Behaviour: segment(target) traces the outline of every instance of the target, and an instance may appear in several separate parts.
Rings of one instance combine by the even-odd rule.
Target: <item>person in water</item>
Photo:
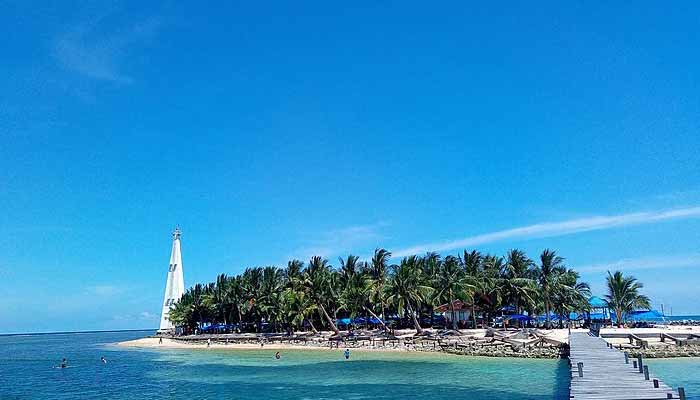
[[[346,360],[349,359],[350,355],[350,350],[346,348],[346,350],[344,352],[344,356]]]
[[[64,358],[63,358],[59,366],[61,368],[67,368],[68,364],[67,366],[67,360]]]
[[[280,353],[279,351],[275,353],[275,357],[276,359],[280,359],[281,357]]]
[[[101,358],[102,359],[100,359],[103,364],[106,364],[107,362],[107,361],[103,355]]]

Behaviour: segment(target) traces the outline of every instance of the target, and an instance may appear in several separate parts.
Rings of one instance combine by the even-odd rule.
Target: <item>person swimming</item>
[[[344,352],[344,356],[346,360],[349,359],[350,355],[350,350],[346,348],[346,350]]]
[[[64,357],[59,365],[59,368],[67,368],[68,366],[67,361]]]
[[[275,357],[276,359],[280,359],[281,357],[280,353],[279,351],[275,353]]]
[[[103,364],[106,364],[107,362],[107,361],[103,355],[100,359]]]

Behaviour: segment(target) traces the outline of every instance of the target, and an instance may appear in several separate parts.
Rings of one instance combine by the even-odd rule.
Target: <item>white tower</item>
[[[170,259],[169,270],[167,276],[161,319],[160,323],[159,332],[165,332],[170,331],[175,328],[168,317],[170,309],[175,302],[179,300],[184,293],[184,286],[183,269],[181,253],[180,237],[181,233],[178,227],[173,233],[173,241]]]

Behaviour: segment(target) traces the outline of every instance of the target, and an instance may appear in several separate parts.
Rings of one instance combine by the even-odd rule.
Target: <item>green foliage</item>
[[[498,315],[503,306],[512,306],[519,312],[539,313],[553,311],[561,315],[587,309],[588,285],[579,281],[578,274],[564,265],[564,259],[551,250],[542,252],[538,266],[521,250],[511,250],[504,257],[472,251],[442,258],[436,253],[405,257],[396,265],[389,265],[391,253],[384,249],[376,249],[371,259],[367,263],[352,255],[339,259],[339,268],[334,268],[323,257],[313,256],[306,265],[298,260],[290,260],[284,270],[273,266],[248,268],[239,276],[219,275],[214,282],[206,285],[198,284],[189,289],[171,310],[170,317],[176,325],[191,330],[208,323],[243,323],[259,331],[265,325],[276,331],[325,328],[338,332],[335,322],[338,317],[372,316],[382,319],[394,314],[411,322],[418,333],[422,331],[421,316],[431,316],[436,307],[444,305],[453,310],[455,300],[460,300],[471,307],[474,325],[479,315],[487,324]],[[608,279],[616,289],[609,299],[610,304],[620,305],[624,311],[649,303],[644,296],[617,295],[621,293],[634,292],[642,286],[634,281],[628,282],[620,277],[610,275]],[[455,320],[452,329],[458,329]]]
[[[625,319],[628,313],[637,309],[651,309],[649,297],[641,294],[639,290],[643,288],[643,284],[639,282],[632,276],[624,276],[620,270],[613,273],[609,272],[606,280],[608,293],[605,297],[609,308],[615,311],[619,327]]]

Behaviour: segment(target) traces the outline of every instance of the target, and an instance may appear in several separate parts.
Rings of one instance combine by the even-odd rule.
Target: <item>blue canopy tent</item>
[[[346,326],[351,324],[352,322],[350,318],[340,318],[336,320],[336,325],[342,325]]]
[[[533,318],[527,315],[521,314],[511,314],[513,315],[508,315],[503,317],[508,320],[527,321],[533,319]]]
[[[625,321],[640,322],[660,322],[665,321],[665,316],[657,310],[637,310],[626,314],[624,318]],[[613,321],[617,322],[617,316],[615,312],[611,312],[611,317]]]
[[[608,308],[607,302],[601,298],[597,296],[591,296],[589,300],[589,305],[593,308]]]
[[[593,296],[589,298],[590,313],[589,311],[588,315],[588,319],[591,320],[605,321],[610,319],[611,315],[608,306],[607,302],[603,299],[597,296]]]
[[[210,332],[228,330],[233,328],[234,326],[233,325],[219,324],[215,324],[207,326],[201,328],[201,332]]]
[[[377,318],[372,317],[368,318],[364,317],[358,317],[353,320],[353,324],[360,325],[368,324],[373,325],[377,325],[381,324],[381,321]]]

